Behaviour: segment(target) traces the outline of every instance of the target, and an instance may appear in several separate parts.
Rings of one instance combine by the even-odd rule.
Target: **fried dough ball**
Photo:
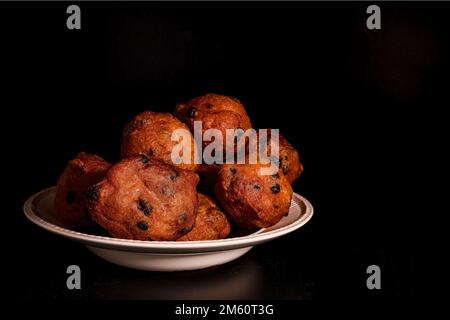
[[[269,227],[277,223],[282,217],[288,213],[293,192],[291,186],[280,170],[273,175],[262,175],[260,169],[267,166],[259,164],[240,164],[238,165],[223,165],[218,175],[218,180],[215,187],[215,194],[221,204],[228,214],[230,218],[236,222],[239,226],[249,228],[258,228]]]
[[[219,138],[223,146],[225,156],[226,146],[225,142],[226,136],[226,129],[236,129],[240,128],[246,130],[252,127],[250,120],[243,105],[235,98],[222,95],[209,93],[209,94],[194,98],[185,103],[178,103],[175,110],[175,116],[188,126],[193,132],[194,128],[194,121],[201,121],[202,127],[202,136],[209,129],[216,129],[220,131],[223,137]],[[203,147],[206,147],[211,141],[203,141]]]
[[[174,165],[182,169],[195,171],[197,167],[195,163],[195,158],[197,150],[194,139],[187,126],[181,122],[175,117],[168,113],[160,113],[147,111],[139,114],[131,121],[126,125],[123,134],[121,149],[121,154],[122,158],[132,157],[140,154],[144,154],[161,160],[169,164]],[[172,161],[171,156],[173,148],[180,142],[172,140],[172,133],[178,129],[185,129],[190,141],[183,141],[183,143],[187,143],[191,146],[190,151],[189,163],[184,163],[176,164]]]
[[[70,161],[60,176],[57,183],[54,203],[56,212],[66,226],[71,227],[87,226],[92,222],[88,215],[85,203],[85,193],[89,186],[98,182],[103,178],[107,171],[112,165],[98,156],[82,152],[77,154],[76,158]]]
[[[193,229],[185,235],[177,240],[178,241],[214,240],[226,238],[230,232],[230,224],[226,215],[220,210],[212,197],[199,193],[198,194],[198,199],[199,203],[197,215]]]
[[[113,166],[102,181],[90,188],[87,195],[89,212],[93,220],[103,227],[113,236],[119,238],[141,240],[176,240],[190,231],[193,227],[197,212],[198,201],[196,188],[199,178],[194,172],[178,168],[165,163],[157,159],[143,155],[123,160]]]
[[[226,129],[243,129],[244,131],[252,127],[251,122],[247,114],[243,105],[235,98],[222,95],[209,93],[192,99],[187,102],[177,104],[175,111],[176,117],[188,125],[192,132],[194,131],[194,121],[199,121],[202,125],[202,136],[209,129],[216,129],[221,132],[221,136],[214,138],[219,140],[214,142],[223,145],[223,155],[225,160],[226,152]],[[198,172],[201,178],[201,189],[207,192],[212,190],[217,179],[217,173],[220,168],[219,164],[209,164],[203,163],[198,166]],[[212,141],[203,141],[203,148],[209,145]]]

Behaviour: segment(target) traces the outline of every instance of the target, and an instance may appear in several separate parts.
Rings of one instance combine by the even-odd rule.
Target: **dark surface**
[[[70,31],[65,28],[65,4],[1,4],[0,14],[2,74],[8,81],[3,83],[2,108],[6,111],[4,123],[5,151],[12,160],[5,169],[8,210],[3,212],[6,234],[16,242],[7,248],[11,253],[13,286],[15,299],[297,299],[416,298],[417,253],[422,249],[417,233],[424,204],[418,198],[429,190],[427,184],[420,182],[430,171],[423,169],[442,128],[437,110],[448,104],[448,24],[449,4],[382,4],[382,31],[368,31],[365,26],[365,4],[292,3],[171,4],[82,4],[82,31]],[[247,108],[255,127],[277,127],[301,153],[306,170],[293,188],[312,202],[317,212],[311,222],[295,233],[255,248],[242,258],[226,265],[201,271],[167,274],[133,271],[104,262],[79,245],[50,234],[26,221],[20,208],[28,196],[55,183],[66,162],[81,150],[96,153],[111,161],[117,160],[122,127],[135,114],[146,109],[172,111],[176,102],[207,92],[223,93],[239,98]],[[382,271],[382,291],[367,291],[365,269],[371,264],[379,264]],[[65,286],[66,269],[69,264],[78,264],[82,271],[82,290],[68,291]]]
[[[19,278],[17,282],[21,299],[41,300],[54,299],[137,299],[188,300],[195,299],[232,300],[279,299],[332,300],[370,298],[406,298],[414,296],[414,289],[410,284],[414,263],[413,253],[388,250],[380,249],[375,250],[351,249],[344,247],[337,247],[330,243],[324,246],[308,242],[313,239],[314,221],[295,234],[255,247],[247,254],[239,259],[224,265],[201,270],[170,273],[148,272],[128,269],[114,265],[102,260],[91,253],[83,246],[36,229],[32,231],[29,237],[37,240],[27,245],[27,257],[33,259],[33,275]],[[379,264],[383,271],[383,290],[379,292],[369,292],[365,286],[365,268],[371,264]],[[78,264],[82,271],[82,290],[66,290],[66,267],[72,264]],[[30,265],[28,264],[22,267],[25,275]]]

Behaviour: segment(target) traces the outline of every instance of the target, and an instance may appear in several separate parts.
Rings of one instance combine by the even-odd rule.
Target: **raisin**
[[[285,175],[288,173],[289,167],[288,165],[283,165],[282,169],[282,173]]]
[[[193,228],[193,226],[189,226],[191,227],[184,227],[178,230],[177,233],[177,234],[182,236],[186,234],[192,230]]]
[[[230,170],[233,175],[236,174],[237,171],[236,168],[230,168]]]
[[[88,188],[86,194],[88,200],[93,201],[99,200],[98,199],[99,197],[97,185],[93,185],[89,187]]]
[[[257,190],[260,190],[261,188],[261,186],[257,184],[256,184],[252,186],[254,187],[253,188]]]
[[[138,202],[138,209],[144,213],[144,215],[148,216],[152,213],[153,209],[153,208],[147,201],[143,199],[139,199]]]
[[[69,191],[66,196],[66,200],[67,204],[71,205],[72,204],[74,203],[76,195],[74,191],[72,190],[73,191]]]
[[[146,120],[142,119],[140,120],[136,120],[126,126],[124,130],[124,135],[127,136],[140,127],[146,123]]]
[[[179,173],[176,169],[175,171],[174,169],[173,174],[170,175],[170,179],[171,181],[175,181],[179,176]]]
[[[148,229],[148,223],[145,221],[141,221],[143,220],[139,221],[138,220],[137,227],[140,229],[144,231]]]
[[[188,217],[187,213],[184,212],[180,214],[177,221],[179,223],[177,224],[182,224],[186,221]]]
[[[289,214],[289,212],[286,212],[284,215],[284,217],[287,217]]]
[[[279,173],[278,172],[274,174],[273,177],[276,178],[280,178]]]
[[[149,160],[149,157],[146,155],[142,153],[138,156],[140,157],[140,161],[145,164],[147,164]]]
[[[192,107],[187,110],[187,114],[188,118],[194,118],[195,115],[197,111],[196,107]]]
[[[271,191],[276,194],[277,193],[281,192],[280,191],[280,186],[279,184],[275,184],[275,185],[271,187]]]

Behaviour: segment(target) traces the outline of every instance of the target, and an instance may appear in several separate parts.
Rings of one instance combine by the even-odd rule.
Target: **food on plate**
[[[174,165],[182,169],[191,170],[196,170],[197,166],[195,160],[197,149],[194,139],[187,126],[171,114],[167,113],[159,113],[150,111],[146,111],[139,114],[124,127],[121,149],[121,154],[122,158],[126,158],[143,154],[160,159],[164,162]],[[171,155],[174,148],[178,143],[178,141],[172,141],[172,133],[178,129],[185,129],[191,142],[185,144],[190,146],[190,153],[187,163],[183,163],[177,164],[172,161]],[[180,154],[182,157],[182,150]]]
[[[139,240],[175,240],[192,230],[197,213],[198,202],[196,187],[199,180],[198,175],[189,170],[184,170],[163,162],[155,158],[144,155],[125,159],[111,167],[103,180],[89,188],[87,195],[88,207],[91,218],[109,232],[114,237]]]
[[[277,223],[282,217],[288,213],[293,192],[292,188],[285,176],[281,172],[281,170],[272,175],[262,175],[260,169],[268,166],[260,164],[228,164],[223,166],[218,174],[218,180],[215,186],[215,194],[221,204],[231,219],[237,224],[242,227],[251,228],[258,228],[269,227]]]
[[[227,237],[230,232],[230,223],[227,217],[220,209],[212,197],[199,193],[198,194],[198,202],[199,200],[197,216],[192,230],[177,240],[178,241],[212,240],[223,239]]]
[[[76,155],[75,159],[69,161],[67,165],[58,180],[56,188],[54,204],[56,213],[61,219],[67,227],[76,227],[89,225],[92,221],[89,217],[85,203],[85,193],[89,186],[98,182],[102,179],[112,165],[98,156],[82,152]]]
[[[250,120],[243,105],[235,98],[222,95],[209,93],[205,95],[194,98],[184,103],[177,104],[175,111],[175,116],[188,126],[194,132],[194,121],[201,123],[202,129],[202,136],[209,129],[215,129],[221,132],[221,142],[225,152],[226,143],[222,140],[226,138],[226,129],[243,129],[244,131],[252,127]],[[203,141],[203,146],[205,147],[212,141]]]
[[[278,130],[267,130],[267,143],[258,140],[262,133],[254,129],[243,105],[235,98],[223,95],[209,93],[178,104],[175,109],[175,115],[150,111],[143,112],[134,117],[124,128],[121,144],[121,162],[111,164],[99,157],[82,152],[70,161],[58,181],[54,204],[57,213],[67,227],[100,226],[112,236],[117,238],[152,241],[186,241],[222,239],[252,233],[258,229],[272,226],[288,213],[293,193],[291,185],[304,170],[298,151],[283,137],[279,135],[278,153],[272,154],[271,135],[278,134]],[[182,158],[182,163],[174,161],[177,155]]]

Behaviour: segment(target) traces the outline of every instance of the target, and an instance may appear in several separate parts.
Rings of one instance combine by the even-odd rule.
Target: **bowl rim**
[[[310,202],[302,196],[294,192],[292,198],[292,202],[298,203],[303,202],[305,206],[305,212],[298,218],[289,224],[285,226],[272,230],[267,231],[267,228],[263,228],[249,235],[217,240],[203,240],[176,242],[178,241],[149,241],[124,239],[95,235],[67,229],[42,219],[35,211],[38,203],[45,197],[56,190],[56,186],[52,186],[34,194],[27,199],[23,206],[23,210],[26,217],[32,222],[42,228],[52,233],[89,245],[106,248],[113,248],[116,250],[123,250],[138,249],[138,251],[167,250],[174,250],[178,251],[189,250],[199,250],[212,251],[227,250],[231,248],[244,247],[263,242],[286,234],[296,230],[307,223],[312,217],[314,210]]]

